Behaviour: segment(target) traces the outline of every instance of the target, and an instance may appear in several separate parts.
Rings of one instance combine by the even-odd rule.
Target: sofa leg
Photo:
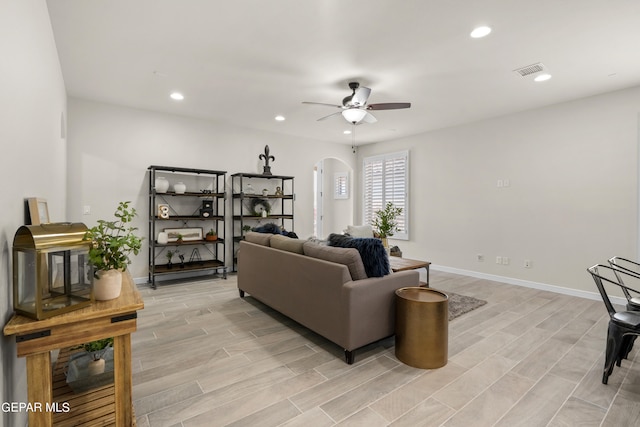
[[[354,363],[354,351],[344,350],[345,357],[346,363],[350,365]]]
[[[243,290],[239,289],[239,294],[240,298],[244,298],[245,294],[245,292]]]

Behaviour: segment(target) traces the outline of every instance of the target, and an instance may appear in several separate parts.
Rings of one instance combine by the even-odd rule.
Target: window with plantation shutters
[[[384,208],[389,201],[396,207],[402,208],[402,213],[397,219],[399,230],[393,234],[393,239],[408,239],[408,151],[368,157],[363,160],[363,191],[364,195],[363,206],[363,224],[371,224],[376,211]]]

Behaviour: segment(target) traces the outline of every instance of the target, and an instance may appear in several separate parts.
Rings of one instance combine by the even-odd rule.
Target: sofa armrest
[[[419,273],[415,270],[396,272],[380,278],[370,278],[346,283],[343,288],[343,294],[346,314],[348,318],[345,324],[351,329],[346,332],[349,339],[349,350],[357,348],[395,333],[395,290],[404,287],[419,286]]]

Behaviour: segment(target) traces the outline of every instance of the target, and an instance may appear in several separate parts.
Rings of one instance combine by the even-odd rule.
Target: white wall
[[[402,250],[405,257],[428,260],[439,266],[460,270],[592,292],[597,290],[585,269],[614,255],[637,258],[638,214],[638,113],[640,109],[640,87],[429,133],[389,142],[359,147],[359,162],[365,156],[408,149],[410,153],[410,241],[393,240]],[[495,256],[510,257],[510,265],[496,265]],[[497,188],[498,179],[511,181],[509,187]],[[525,259],[531,260],[533,267],[529,269],[522,267]],[[484,254],[485,262],[477,262],[477,254]],[[361,218],[361,199],[356,214]]]
[[[51,219],[61,220],[65,217],[66,173],[66,141],[61,135],[61,119],[66,113],[66,101],[65,88],[49,18],[46,3],[42,0],[0,1],[0,75],[2,79],[2,95],[0,99],[0,115],[2,122],[0,129],[0,142],[2,149],[0,160],[0,171],[3,188],[0,197],[2,212],[0,219],[0,311],[3,326],[13,314],[12,297],[11,249],[15,232],[24,222],[24,198],[37,196],[48,200]],[[2,383],[0,390],[0,402],[26,402],[26,380],[25,359],[16,357],[15,338],[1,336],[0,341],[0,376]],[[4,413],[0,414],[0,425],[26,425],[26,414]]]
[[[313,235],[313,169],[316,162],[327,157],[338,157],[353,168],[355,157],[348,146],[309,140],[233,127],[218,123],[70,98],[68,135],[69,151],[69,192],[67,200],[69,220],[84,223],[91,228],[98,219],[110,219],[119,200],[132,200],[140,213],[135,223],[144,237],[147,233],[148,179],[147,167],[151,165],[175,166],[228,171],[228,189],[231,183],[230,175],[237,172],[262,173],[263,162],[258,158],[268,144],[275,159],[270,165],[273,174],[295,176],[295,232],[303,239]],[[148,265],[146,241],[145,246],[130,268],[133,277],[139,281],[147,277]],[[82,208],[86,205],[91,206],[91,215],[83,215]],[[229,251],[226,262],[230,265],[231,256]]]

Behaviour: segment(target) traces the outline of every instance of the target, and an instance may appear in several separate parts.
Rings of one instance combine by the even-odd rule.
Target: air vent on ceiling
[[[518,73],[521,77],[526,77],[544,71],[545,69],[544,65],[541,63],[537,63],[530,65],[520,68],[514,70],[514,72]]]

